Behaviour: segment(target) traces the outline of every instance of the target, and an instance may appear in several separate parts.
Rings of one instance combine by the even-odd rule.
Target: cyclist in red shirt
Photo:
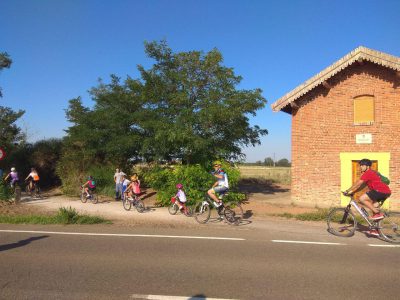
[[[359,199],[362,204],[368,208],[373,212],[372,220],[379,220],[384,218],[384,214],[380,212],[378,208],[374,206],[374,203],[385,200],[391,195],[391,191],[387,184],[382,182],[380,177],[377,172],[373,171],[371,168],[372,162],[368,159],[362,159],[359,163],[361,170],[361,177],[352,187],[345,191],[346,194],[352,194],[358,190],[361,186],[367,185],[369,189],[366,193],[362,195]]]

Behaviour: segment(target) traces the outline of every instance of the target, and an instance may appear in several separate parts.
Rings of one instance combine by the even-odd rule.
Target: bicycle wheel
[[[379,227],[379,231],[384,240],[393,243],[400,243],[400,213],[396,212],[385,212],[385,218],[379,221],[378,225]]]
[[[122,199],[122,203],[125,210],[129,211],[131,208],[132,204],[130,200],[129,201],[129,197],[125,197]]]
[[[194,213],[194,216],[197,222],[202,224],[206,223],[209,219],[211,214],[211,211],[209,203],[206,201],[201,201],[196,205]]]
[[[35,189],[34,194],[35,192],[34,196],[35,198],[40,199],[41,198],[40,189],[38,186],[35,186]]]
[[[185,216],[190,217],[194,216],[193,215],[193,207],[191,206],[186,206],[187,212],[186,211]]]
[[[329,232],[337,236],[345,237],[349,237],[354,235],[357,226],[357,222],[353,213],[347,208],[333,208],[327,218],[328,232]]]
[[[135,204],[136,209],[139,213],[143,213],[145,209],[145,206],[142,200],[138,199]]]
[[[168,207],[168,210],[171,215],[175,215],[176,214],[178,210],[178,206],[174,203],[170,203],[172,204]]]
[[[93,204],[97,204],[98,202],[98,197],[96,193],[93,193],[90,198],[90,199]]]
[[[82,192],[81,195],[80,199],[82,203],[86,203],[87,201],[86,193],[84,192]]]
[[[229,223],[227,224],[234,225],[234,224],[238,225],[239,223],[238,219],[236,218],[235,211],[233,210],[228,206],[226,206],[223,213],[224,215],[225,220]]]

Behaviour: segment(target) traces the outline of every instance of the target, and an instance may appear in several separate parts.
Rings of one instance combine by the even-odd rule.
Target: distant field
[[[258,178],[269,179],[275,182],[289,184],[291,180],[291,167],[274,167],[252,166],[239,166],[242,178]]]

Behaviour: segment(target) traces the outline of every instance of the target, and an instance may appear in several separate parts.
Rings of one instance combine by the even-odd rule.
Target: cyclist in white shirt
[[[213,164],[213,166],[215,171],[211,173],[217,178],[217,180],[214,184],[211,189],[208,190],[208,195],[213,199],[215,203],[219,206],[222,204],[222,201],[218,198],[216,194],[222,194],[227,192],[229,188],[228,176],[227,176],[226,172],[222,169],[221,168],[221,162],[216,160]]]

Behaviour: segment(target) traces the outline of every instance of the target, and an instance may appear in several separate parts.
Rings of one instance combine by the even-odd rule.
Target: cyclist
[[[87,181],[80,187],[84,188],[84,190],[86,193],[86,198],[90,198],[93,191],[94,192],[96,188],[96,186],[95,182],[92,176],[88,176]]]
[[[25,179],[25,181],[28,181],[29,189],[31,191],[35,189],[37,187],[39,187],[39,181],[40,179],[38,174],[35,168],[31,168],[31,172],[29,174]]]
[[[126,190],[126,193],[129,195],[127,196],[133,198],[133,194],[138,195],[141,193],[140,186],[140,181],[138,178],[138,177],[137,173],[135,173],[130,177],[131,181]]]
[[[344,193],[348,195],[355,193],[360,187],[367,185],[369,190],[359,198],[360,202],[374,213],[370,219],[375,220],[380,220],[384,218],[384,214],[380,212],[378,208],[374,206],[374,203],[381,201],[385,201],[391,194],[391,191],[389,187],[381,181],[381,179],[377,172],[373,171],[371,168],[372,162],[368,159],[361,159],[359,163],[361,170],[361,176],[359,180],[351,187]],[[379,235],[377,231],[375,234],[371,230],[370,234],[374,235]]]
[[[189,214],[188,213],[188,211],[185,202],[186,204],[187,198],[186,200],[186,195],[183,189],[183,185],[180,183],[179,182],[176,186],[176,187],[178,190],[174,198],[175,198],[177,204],[180,210],[182,210],[185,215]]]
[[[12,166],[11,171],[4,179],[6,182],[8,178],[11,178],[10,184],[12,188],[16,188],[14,187],[19,183],[19,179],[18,174],[15,168],[13,167]]]
[[[216,193],[220,195],[225,193],[228,191],[229,187],[228,178],[226,172],[220,167],[222,166],[220,161],[214,161],[213,165],[214,169],[212,173],[213,176],[217,178],[217,181],[213,184],[212,188],[207,191],[208,195],[213,199],[215,204],[218,208],[222,207],[222,200],[217,197]]]

